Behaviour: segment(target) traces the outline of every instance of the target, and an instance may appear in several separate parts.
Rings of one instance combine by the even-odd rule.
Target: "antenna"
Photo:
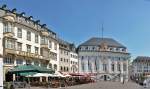
[[[101,32],[102,30],[102,41],[103,39],[103,35],[104,29],[103,24],[102,22],[102,27]]]

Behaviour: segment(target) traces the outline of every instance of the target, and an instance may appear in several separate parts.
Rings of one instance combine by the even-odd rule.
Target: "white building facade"
[[[77,73],[78,71],[78,55],[76,51],[76,49],[74,45],[75,44],[72,44],[63,40],[59,39],[59,56],[60,58],[59,63],[60,69],[59,70],[64,73]]]
[[[45,24],[41,25],[39,20],[35,21],[34,21],[32,16],[26,17],[24,12],[22,13],[18,13],[17,14],[16,9],[10,10],[7,9],[5,5],[0,8],[0,42],[1,46],[0,50],[1,58],[3,61],[3,80],[6,81],[11,81],[16,79],[12,78],[14,79],[11,79],[13,75],[12,76],[9,72],[9,70],[16,66],[21,65],[30,64],[43,67],[50,68],[51,68],[57,71],[59,70],[59,44],[56,38],[56,33],[47,28]]]
[[[79,63],[79,72],[82,73],[87,73],[94,74],[97,78],[99,80],[103,80],[108,81],[106,80],[121,81],[128,81],[128,64],[130,56],[131,55],[127,52],[127,48],[121,44],[114,40],[110,38],[92,38],[88,40],[80,45],[79,45],[78,49]]]
[[[76,51],[76,48],[74,44],[70,44],[70,73],[78,73],[79,72],[78,69],[78,55]]]
[[[142,56],[138,56],[132,63],[132,73],[131,74],[132,78],[140,80],[139,79],[142,77],[146,77],[150,75],[150,57]]]

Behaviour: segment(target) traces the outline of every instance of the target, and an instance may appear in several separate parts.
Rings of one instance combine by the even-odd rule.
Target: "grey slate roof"
[[[104,42],[108,45],[107,46],[115,47],[119,47],[126,48],[125,46],[115,40],[111,38],[100,38],[94,37],[86,41],[80,45],[78,46],[98,46]]]
[[[146,56],[139,56],[132,62],[135,62],[145,60],[150,60],[150,57]]]

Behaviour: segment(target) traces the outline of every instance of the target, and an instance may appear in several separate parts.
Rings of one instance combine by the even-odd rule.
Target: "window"
[[[27,31],[27,40],[31,41],[31,32],[29,31]]]
[[[37,60],[36,62],[35,60],[34,65],[39,66],[39,62]]]
[[[67,73],[69,70],[68,66],[66,69]]]
[[[107,71],[107,64],[103,64],[103,71]]]
[[[95,47],[92,47],[93,50],[95,50]]]
[[[61,61],[63,61],[63,58],[61,58]]]
[[[6,39],[5,42],[5,48],[11,49],[15,49],[15,41],[11,39]]]
[[[115,69],[113,68],[115,68],[113,63],[112,65],[111,63],[111,70],[114,71]]]
[[[54,46],[54,49],[57,50],[57,44],[55,42]]]
[[[58,65],[54,64],[54,70],[57,70],[57,66]]]
[[[84,73],[85,69],[84,66],[84,62],[80,62],[83,64],[81,64],[82,66],[82,70]]]
[[[31,52],[31,45],[26,45],[27,47],[27,52]]]
[[[38,37],[37,33],[36,35],[35,33],[35,43],[38,43],[39,42]]]
[[[123,71],[127,71],[127,65],[125,64],[123,64]]]
[[[17,45],[17,49],[18,51],[22,51],[22,43],[18,42]]]
[[[63,67],[61,66],[60,70],[63,71]]]
[[[35,47],[35,54],[38,54],[39,48],[37,47]]]
[[[50,68],[52,69],[52,64],[50,62],[49,67]]]
[[[121,68],[119,62],[117,65],[117,70],[120,71],[121,71]]]
[[[41,37],[41,44],[48,44],[48,39],[45,37]]]
[[[31,62],[30,60],[26,60],[26,64],[29,64],[30,66]]]
[[[6,32],[13,32],[13,28],[12,23],[7,22],[9,23],[4,23],[4,26],[3,31]]]
[[[66,71],[66,67],[64,67],[64,73]]]
[[[18,38],[22,38],[22,29],[20,28],[18,28],[17,35]]]
[[[5,59],[4,57],[3,63],[6,64],[14,64],[14,61],[12,57],[6,57]]]
[[[43,63],[41,63],[41,67],[45,67],[46,69],[47,65],[48,64]]]
[[[53,42],[49,41],[49,48],[52,48],[52,43]]]
[[[64,59],[64,62],[66,62],[66,59]]]
[[[21,59],[16,59],[16,64],[19,65],[23,64],[23,60]]]

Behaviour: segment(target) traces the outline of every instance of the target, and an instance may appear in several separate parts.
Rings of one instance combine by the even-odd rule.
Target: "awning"
[[[21,76],[25,76],[32,75],[38,73],[50,73],[51,74],[55,72],[54,70],[45,68],[46,67],[42,67],[33,65],[22,65],[18,66],[14,67],[15,68],[8,71],[15,74],[20,74]]]

